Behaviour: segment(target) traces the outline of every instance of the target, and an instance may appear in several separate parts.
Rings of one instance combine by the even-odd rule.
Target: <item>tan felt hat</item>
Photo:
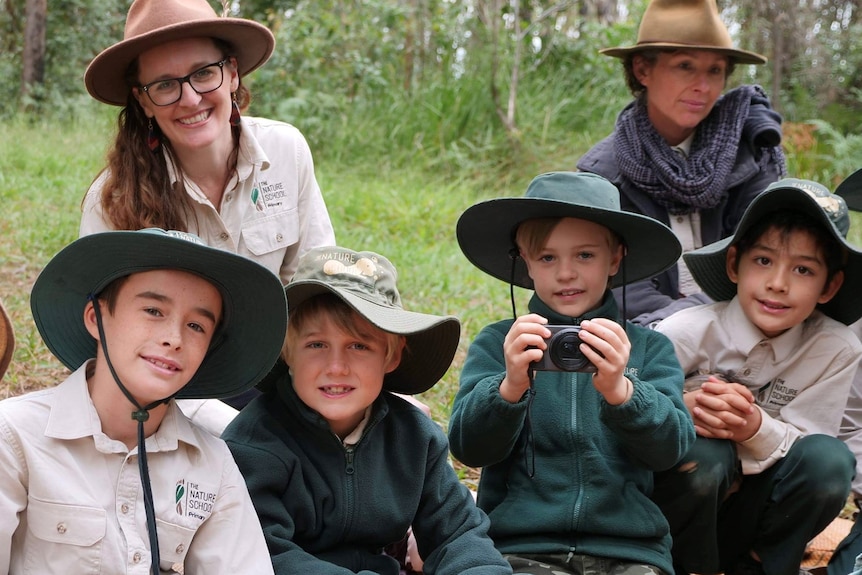
[[[0,304],[0,380],[3,377],[11,361],[14,348],[14,334],[11,322],[6,311],[1,301]]]
[[[143,52],[166,42],[194,37],[212,37],[229,43],[237,60],[240,76],[245,75],[258,68],[270,57],[275,45],[275,38],[268,28],[252,20],[217,16],[207,0],[134,0],[127,15],[123,40],[105,49],[92,60],[85,73],[84,79],[88,92],[96,99],[105,103],[120,106],[126,105],[130,88],[125,77],[130,64]]]
[[[691,49],[706,50],[724,54],[736,62],[746,64],[763,64],[767,62],[767,58],[761,55],[735,48],[726,26],[721,20],[715,0],[652,0],[646,9],[640,24],[637,43],[632,46],[602,49],[601,53],[609,56],[621,58],[633,53],[649,49]]]

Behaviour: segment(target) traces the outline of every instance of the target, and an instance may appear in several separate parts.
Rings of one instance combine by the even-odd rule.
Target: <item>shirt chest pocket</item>
[[[299,237],[299,223],[298,212],[295,207],[281,212],[247,221],[243,223],[241,234],[242,241],[249,252],[257,256],[263,255],[279,250],[283,250],[296,243]]]
[[[25,546],[26,565],[27,573],[43,573],[66,572],[70,565],[76,565],[75,573],[99,573],[102,557],[102,543],[106,535],[107,521],[105,509],[48,502],[31,497],[28,503],[27,516],[28,533]]]
[[[160,557],[160,567],[163,571],[174,572],[183,572],[177,568],[184,563],[186,555],[197,530],[166,522],[157,518],[157,530],[159,543]]]

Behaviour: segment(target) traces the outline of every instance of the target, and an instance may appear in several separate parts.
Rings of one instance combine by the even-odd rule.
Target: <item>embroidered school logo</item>
[[[183,506],[185,494],[185,481],[186,480],[182,479],[177,482],[175,490],[175,496],[176,510],[178,515],[183,516]]]
[[[257,186],[255,188],[255,192],[259,186],[259,193],[263,199],[265,206],[269,209],[279,207],[284,203],[284,199],[287,195],[284,182],[275,182],[271,183],[267,181],[259,181]]]
[[[175,491],[175,508],[178,515],[205,521],[211,514],[217,497],[217,493],[209,487],[196,482],[184,479],[177,480]]]

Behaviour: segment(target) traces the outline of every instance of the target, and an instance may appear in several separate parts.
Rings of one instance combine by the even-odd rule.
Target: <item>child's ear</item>
[[[738,284],[737,261],[737,248],[734,246],[730,246],[727,251],[726,258],[726,272],[729,278],[734,284]]]
[[[612,258],[609,271],[609,277],[613,277],[618,273],[620,265],[622,261],[626,254],[627,250],[626,246],[621,243],[617,245],[617,246]]]
[[[843,270],[838,270],[833,276],[825,287],[821,295],[817,300],[819,304],[824,304],[828,302],[832,299],[843,284],[844,278],[844,274]]]
[[[396,369],[400,364],[404,347],[406,346],[406,339],[402,336],[400,338],[398,343],[385,367],[385,373],[390,373]]]
[[[99,337],[98,326],[95,313],[93,300],[90,300],[86,305],[83,314],[83,319],[85,327],[91,336],[98,342],[100,338]]]

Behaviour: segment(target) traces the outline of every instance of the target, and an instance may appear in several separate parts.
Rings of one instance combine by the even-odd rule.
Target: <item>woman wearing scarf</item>
[[[728,78],[737,64],[764,64],[766,57],[734,48],[726,27],[720,18],[715,0],[652,0],[642,18],[635,46],[603,49],[601,53],[622,59],[627,83],[635,98],[619,115],[613,133],[597,144],[577,163],[578,169],[605,176],[620,189],[622,208],[647,215],[670,225],[687,252],[731,235],[744,211],[754,197],[787,172],[781,146],[781,118],[771,107],[766,95],[760,86],[744,85],[723,93]],[[710,301],[695,284],[681,257],[677,265],[657,276],[628,285],[625,299],[626,318],[648,326],[677,310]]]

